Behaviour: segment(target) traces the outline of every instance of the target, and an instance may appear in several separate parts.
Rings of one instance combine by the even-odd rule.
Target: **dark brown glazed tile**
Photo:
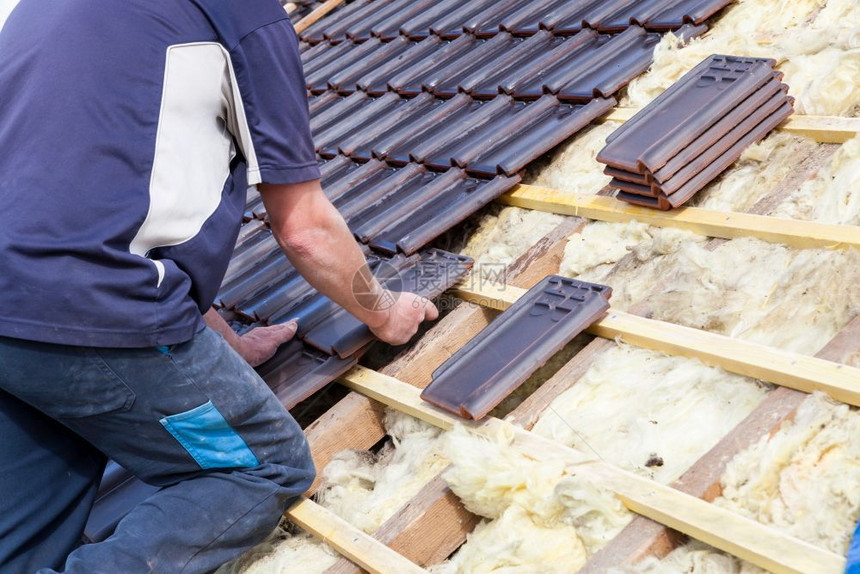
[[[420,395],[424,400],[463,417],[478,420],[482,418],[574,337],[602,316],[609,308],[610,287],[583,282],[558,276],[550,276],[536,285],[434,372],[432,381]]]
[[[386,41],[392,40],[400,35],[400,28],[409,21],[431,9],[438,4],[438,0],[401,0],[398,4],[398,10],[394,13],[390,14],[385,20],[374,25],[371,29],[371,35],[378,37]]]
[[[258,372],[286,408],[290,409],[322,388],[357,364],[357,357],[343,358],[326,354],[309,347],[296,339],[282,347],[274,357],[258,368]]]
[[[640,27],[630,27],[626,31],[614,36],[607,42],[594,44],[591,50],[577,54],[576,64],[572,63],[565,67],[566,77],[556,75],[551,83],[546,83],[546,90],[557,95],[561,100],[583,102],[595,97],[609,97],[628,84],[631,80],[647,70],[653,59],[653,49],[660,40],[660,35],[648,33]],[[604,64],[612,61],[611,65]]]
[[[414,124],[417,118],[422,118],[431,113],[443,104],[430,94],[423,93],[411,99],[404,99],[387,113],[362,129],[354,132],[339,143],[337,147],[340,153],[359,161],[368,161],[373,157],[372,148],[375,141],[407,125]]]
[[[494,125],[494,132],[484,131],[484,139],[470,142],[472,147],[459,149],[453,155],[453,164],[464,166],[470,174],[491,177],[497,173],[512,175],[524,168],[527,164],[567,139],[594,120],[603,115],[615,106],[614,98],[592,100],[584,105],[573,105],[560,102],[553,96],[547,95],[536,101],[529,103],[510,123]]]
[[[699,25],[735,0],[679,0],[672,6],[652,17],[646,23],[646,27],[650,29],[660,31],[676,29],[682,24],[687,23]]]
[[[366,71],[366,73],[356,81],[357,88],[373,96],[381,95],[390,90],[398,91],[389,87],[389,83],[392,78],[405,78],[421,73],[415,68],[431,65],[424,63],[426,58],[436,57],[438,51],[450,45],[435,36],[431,36],[421,41],[413,42],[410,48],[391,60]],[[420,83],[418,89],[420,93]]]
[[[779,110],[786,102],[786,95],[781,83],[774,80],[769,94],[764,94],[764,101],[754,97],[748,98],[749,105],[741,104],[738,114],[729,114],[728,121],[720,121],[669,162],[664,168],[649,178],[665,195],[671,195],[680,189],[693,177],[709,166],[757,126]],[[712,142],[710,147],[705,147],[704,142]],[[693,145],[703,141],[702,145]]]
[[[399,252],[409,255],[426,245],[445,231],[460,223],[470,215],[512,188],[520,181],[520,177],[498,176],[491,180],[466,179],[459,185],[451,188],[444,193],[426,198],[426,202],[420,209],[392,224],[370,242],[371,247],[380,252],[392,254]]]
[[[465,172],[458,169],[451,169],[441,174],[426,172],[408,182],[408,184],[396,188],[376,202],[368,206],[347,220],[351,230],[359,241],[366,243],[394,223],[412,214],[424,205],[428,198],[445,192],[461,184],[466,178]]]
[[[422,92],[424,84],[430,84],[433,76],[438,76],[443,70],[454,69],[450,64],[458,61],[462,62],[468,60],[468,54],[485,43],[470,35],[464,35],[451,42],[440,42],[437,50],[424,52],[418,56],[414,62],[407,67],[405,67],[389,78],[387,82],[388,88],[403,95],[412,96]],[[429,38],[420,43],[423,45],[430,42]]]
[[[472,266],[472,259],[439,250],[431,249],[418,256],[403,260],[405,264],[396,270],[389,261],[377,268],[377,276],[381,268],[392,272],[381,275],[380,281],[393,292],[408,291],[430,299],[436,297],[461,280]],[[325,353],[345,358],[351,356],[370,343],[375,339],[369,328],[343,309],[339,307],[336,312],[301,337],[306,344]]]
[[[422,40],[430,35],[430,27],[438,20],[462,6],[463,0],[442,0],[437,2],[431,7],[409,19],[400,28],[400,33],[412,39]]]
[[[415,43],[403,37],[398,37],[391,41],[379,44],[379,40],[374,38],[361,46],[370,45],[374,47],[360,59],[358,64],[352,65],[330,73],[327,79],[327,87],[342,94],[349,94],[359,88],[358,83],[365,76],[381,67],[399,59],[406,52],[414,47]],[[355,52],[362,52],[361,48],[357,48]]]

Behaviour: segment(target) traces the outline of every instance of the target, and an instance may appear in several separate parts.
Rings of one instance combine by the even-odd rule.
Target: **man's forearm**
[[[282,249],[296,268],[312,286],[346,309],[360,320],[373,328],[383,324],[388,318],[380,303],[385,291],[370,274],[365,257],[340,214],[320,191],[309,191],[299,186],[320,187],[317,181],[295,186],[260,186],[269,215],[273,232]],[[299,205],[290,210],[281,209],[280,205],[285,200],[298,201]],[[285,194],[305,192],[303,197],[285,197]]]

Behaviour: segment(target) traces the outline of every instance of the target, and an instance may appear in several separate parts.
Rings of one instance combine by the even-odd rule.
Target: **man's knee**
[[[265,458],[265,462],[270,464],[278,469],[274,481],[283,488],[293,492],[298,496],[308,489],[316,476],[316,472],[308,442],[300,427],[290,415],[286,414],[284,419],[270,428],[271,437],[269,441],[270,447],[265,450],[269,453]]]

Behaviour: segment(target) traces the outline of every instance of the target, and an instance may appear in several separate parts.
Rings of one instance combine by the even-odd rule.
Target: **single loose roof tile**
[[[423,399],[460,416],[479,420],[573,338],[608,311],[611,287],[551,275],[536,285],[433,373],[433,380],[420,395]]]

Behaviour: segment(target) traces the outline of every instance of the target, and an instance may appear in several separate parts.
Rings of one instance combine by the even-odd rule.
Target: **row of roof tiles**
[[[700,24],[733,0],[534,0],[524,3],[518,0],[396,0],[356,0],[340,10],[337,18],[325,19],[308,28],[300,37],[307,43],[342,42],[348,39],[363,42],[373,38],[389,41],[402,36],[418,41],[433,35],[445,39],[453,39],[466,33],[488,38],[505,31],[518,36],[528,36],[545,29],[560,35],[572,35],[585,28],[591,28],[603,32],[620,32],[635,24],[656,31],[675,30],[688,23]]]

